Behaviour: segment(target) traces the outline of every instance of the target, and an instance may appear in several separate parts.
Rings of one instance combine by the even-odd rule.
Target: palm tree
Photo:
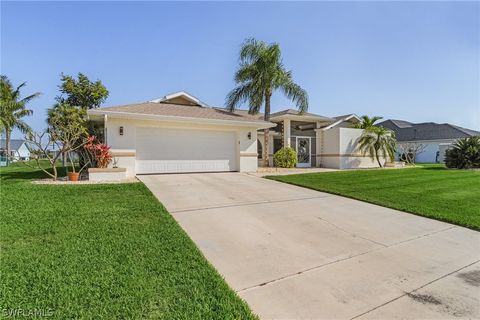
[[[376,159],[380,167],[383,167],[379,157],[385,158],[389,158],[393,162],[395,151],[396,145],[396,141],[394,132],[386,128],[382,127],[371,126],[371,127],[364,129],[364,131],[358,142],[359,149],[361,150],[364,155],[368,153],[372,160]]]
[[[11,155],[11,148],[10,143],[12,129],[18,129],[25,134],[31,130],[29,126],[21,119],[24,117],[29,116],[34,112],[31,110],[26,108],[27,103],[40,95],[39,91],[24,98],[21,98],[20,90],[26,85],[26,81],[15,88],[7,76],[1,74],[0,79],[0,122],[1,122],[5,132],[7,160]]]
[[[229,92],[226,98],[227,109],[232,112],[241,104],[248,101],[250,114],[257,114],[264,104],[264,120],[269,122],[271,109],[271,97],[274,91],[281,90],[287,98],[295,102],[298,109],[301,113],[306,112],[308,108],[308,93],[292,80],[292,72],[285,69],[282,63],[280,46],[276,43],[270,44],[250,38],[242,44],[240,52],[240,64],[238,69],[235,74],[235,81],[237,85],[233,90]],[[269,130],[265,129],[263,160],[268,167],[268,152]]]
[[[383,117],[377,116],[370,117],[366,115],[363,115],[360,122],[355,124],[352,126],[353,128],[364,129],[370,128],[374,126],[376,121],[383,119]]]

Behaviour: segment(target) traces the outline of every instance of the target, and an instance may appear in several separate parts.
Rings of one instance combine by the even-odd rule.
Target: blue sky
[[[52,105],[58,92],[59,76],[61,72],[68,74],[85,73],[92,79],[101,79],[111,93],[105,105],[116,105],[149,100],[176,91],[185,90],[211,105],[222,106],[227,92],[234,87],[233,75],[237,66],[239,46],[245,38],[252,37],[269,42],[277,42],[281,45],[284,64],[293,71],[295,81],[308,91],[310,98],[310,112],[331,116],[349,113],[374,115],[417,122],[448,122],[474,129],[480,130],[480,2],[472,2],[200,2],[1,2],[1,71],[16,84],[27,80],[26,93],[41,91],[43,96],[31,104],[35,114],[27,121],[37,130],[45,126],[45,110]],[[273,99],[273,111],[294,105],[277,93]]]

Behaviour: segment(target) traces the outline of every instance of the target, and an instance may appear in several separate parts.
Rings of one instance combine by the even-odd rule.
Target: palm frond
[[[240,63],[234,78],[237,85],[234,89],[227,94],[226,101],[226,105],[228,110],[232,111],[241,103],[249,101],[249,112],[254,114],[259,112],[263,104],[270,100],[270,98],[275,90],[280,89],[290,99],[295,102],[300,112],[305,112],[308,108],[308,94],[298,85],[293,82],[291,71],[286,71],[282,63],[280,46],[276,43],[268,44],[250,37],[243,42],[240,52]],[[266,111],[266,119],[268,119],[268,114],[270,107]]]
[[[13,90],[12,96],[15,100],[19,99],[20,95],[20,93],[21,89],[27,85],[27,82],[25,82],[21,83],[19,86],[18,85],[14,91]]]
[[[370,117],[366,115],[362,115],[364,116],[361,116],[361,120],[360,122],[353,125],[352,127],[355,128],[363,129],[367,129],[374,126],[377,121],[383,119],[383,117],[377,116]]]
[[[32,100],[36,98],[37,98],[43,94],[40,92],[35,92],[35,93],[23,98],[24,99],[21,99],[22,102],[26,104]]]
[[[266,43],[262,41],[259,41],[253,38],[247,38],[243,43],[241,47],[240,54],[240,61],[243,62],[247,63],[257,59],[262,56],[263,53],[267,48],[268,47]]]
[[[236,87],[229,92],[226,98],[226,108],[231,112],[232,112],[237,108],[239,104],[245,102],[249,99],[251,94],[253,93],[252,82],[247,82]]]
[[[27,134],[31,132],[31,127],[22,120],[17,120],[14,126],[14,128],[16,128],[22,132],[22,133]]]
[[[284,92],[285,96],[294,102],[295,102],[297,107],[301,114],[308,110],[308,93],[298,85],[291,81],[290,81],[280,85],[281,90]]]

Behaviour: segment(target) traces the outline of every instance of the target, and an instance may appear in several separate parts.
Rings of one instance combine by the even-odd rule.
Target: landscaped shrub
[[[101,143],[96,140],[95,136],[90,136],[87,143],[84,147],[93,155],[95,162],[96,168],[107,168],[112,161],[112,157],[110,153],[110,148],[107,144]]]
[[[473,168],[480,168],[480,137],[476,136],[473,137],[465,138],[457,140],[452,146],[452,148],[448,149],[446,152],[445,158],[446,166],[450,168],[466,169]]]
[[[292,168],[296,166],[297,162],[297,155],[296,151],[292,148],[288,147],[284,147],[277,151],[274,155],[274,166],[284,168]]]

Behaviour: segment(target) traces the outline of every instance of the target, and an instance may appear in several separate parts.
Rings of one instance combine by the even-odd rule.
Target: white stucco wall
[[[136,120],[120,118],[108,118],[106,128],[106,142],[111,148],[112,154],[132,153],[136,153],[136,132],[138,127],[147,128],[170,128],[192,130],[205,130],[232,131],[236,134],[237,153],[236,170],[243,172],[253,172],[257,170],[257,133],[256,128],[230,126],[179,122],[167,122],[148,120]],[[131,176],[135,174],[135,156],[118,156],[118,166],[127,168],[127,175]],[[123,127],[123,135],[120,135],[120,127]],[[250,132],[250,138],[248,137]]]
[[[322,130],[317,130],[317,136],[318,146],[320,151],[317,154],[317,162],[321,167],[342,169],[363,168],[373,168],[378,167],[378,163],[367,155],[364,156],[358,149],[358,141],[364,130],[351,128],[335,127],[324,131]],[[382,159],[382,165],[384,165],[386,160]]]
[[[415,141],[415,143],[422,144],[426,146],[425,151],[417,155],[416,162],[419,163],[435,163],[437,159],[437,152],[440,152],[440,145],[450,145],[456,140],[447,139],[443,140],[439,140],[431,141],[433,140],[419,141]],[[399,148],[397,148],[397,152],[396,159],[398,159],[398,155],[403,151]],[[442,159],[442,155],[439,154],[439,161],[443,160]],[[409,143],[408,141],[403,143]],[[401,143],[403,142],[399,142],[399,144]],[[409,142],[412,143],[414,142]]]
[[[12,159],[13,161],[24,160],[29,160],[30,158],[30,152],[27,147],[25,143],[23,143],[18,150],[12,151]]]
[[[446,151],[452,147],[452,143],[442,143],[440,144],[439,145],[439,163],[445,163]]]

